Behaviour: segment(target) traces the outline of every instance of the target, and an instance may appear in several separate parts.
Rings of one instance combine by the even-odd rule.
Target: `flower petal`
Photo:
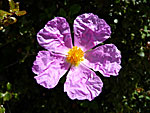
[[[66,52],[69,49],[67,48],[72,48],[72,41],[71,37],[69,24],[67,22],[65,18],[61,17],[55,17],[55,18],[48,22],[43,29],[40,30],[37,35],[37,39],[40,45],[46,49],[48,49],[48,50],[57,52],[62,53]]]
[[[105,21],[105,20],[99,18],[98,16],[91,13],[86,13],[84,14],[83,14],[77,17],[74,22],[74,40],[75,46],[77,46],[83,48],[84,51],[88,50],[92,48],[98,44],[104,41],[110,37],[111,32],[110,27]]]
[[[114,76],[118,75],[119,71],[121,68],[120,64],[121,62],[121,54],[120,52],[114,44],[106,44],[101,46],[100,46],[90,51],[85,54],[85,59],[87,59],[85,63],[86,63],[86,65],[90,67],[91,68],[92,68],[96,71],[100,71],[103,76],[110,77],[110,75],[114,75]]]
[[[103,85],[103,83],[99,77],[92,71],[88,68],[83,65],[79,65],[79,67],[72,67],[69,72],[67,76],[66,83],[65,81],[64,87],[64,91],[68,93],[66,94],[72,99],[76,99],[81,100],[88,99],[90,101],[92,100],[101,93]]]
[[[55,54],[51,52],[47,51],[39,51],[38,56],[37,54],[36,59],[33,64],[32,70],[35,74],[39,75],[34,77],[36,79],[37,83],[41,85],[46,88],[52,88],[56,86],[58,84],[59,80],[65,73],[68,69],[69,68],[69,64],[65,62],[65,58],[59,54]]]

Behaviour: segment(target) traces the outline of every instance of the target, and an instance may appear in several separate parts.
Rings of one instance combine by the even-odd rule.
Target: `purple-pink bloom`
[[[38,76],[35,76],[37,83],[48,89],[54,88],[58,83],[60,79],[67,71],[70,67],[70,69],[66,77],[66,80],[64,84],[64,90],[71,99],[75,99],[82,100],[87,99],[90,101],[92,100],[102,92],[103,83],[99,76],[96,75],[94,71],[95,71],[99,71],[103,76],[108,77],[112,76],[117,76],[121,68],[120,64],[121,62],[121,56],[120,52],[114,44],[107,44],[97,47],[93,50],[92,48],[101,43],[110,37],[111,31],[110,27],[104,20],[99,18],[98,16],[91,13],[86,13],[77,17],[74,21],[74,47],[72,44],[72,40],[69,25],[65,18],[61,17],[56,17],[47,23],[44,28],[39,31],[37,35],[37,39],[40,45],[48,51],[40,51],[36,57],[36,59],[33,64],[32,71]]]

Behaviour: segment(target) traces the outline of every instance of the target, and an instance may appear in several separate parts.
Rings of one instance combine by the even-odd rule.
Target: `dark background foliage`
[[[74,0],[34,0],[13,0],[16,2],[20,2],[20,9],[27,11],[27,14],[23,16],[17,17],[17,22],[6,27],[0,31],[0,113],[6,112],[7,113],[150,113],[150,41],[150,0]],[[122,69],[117,77],[104,78],[99,72],[95,72],[100,76],[104,84],[102,93],[92,101],[90,102],[86,100],[82,101],[68,99],[70,98],[63,91],[63,85],[66,78],[62,78],[57,86],[50,90],[44,88],[36,83],[34,78],[35,74],[33,74],[31,68],[32,66],[38,51],[45,48],[40,47],[36,39],[36,33],[50,20],[57,16],[65,17],[69,23],[72,31],[72,37],[73,35],[73,20],[79,15],[85,13],[93,13],[106,20],[106,21],[111,27],[112,33],[110,38],[104,42],[104,44],[109,43],[115,44],[121,52],[122,56],[122,64],[121,62]],[[7,11],[9,10],[9,5],[7,0],[2,0],[0,3],[0,9]]]

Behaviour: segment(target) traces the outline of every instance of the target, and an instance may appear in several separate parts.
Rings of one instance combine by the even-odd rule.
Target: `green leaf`
[[[20,10],[19,7],[19,2],[16,2],[16,4],[13,0],[9,0],[10,10],[10,12],[18,12]]]
[[[144,57],[145,55],[146,54],[142,51],[137,54],[141,57]]]
[[[12,13],[7,12],[3,10],[0,10],[0,16],[7,15],[12,15]]]
[[[144,95],[140,95],[139,98],[144,98]]]
[[[71,6],[70,9],[69,15],[73,15],[78,13],[81,9],[81,6],[77,4],[75,4]]]
[[[26,11],[25,10],[21,11],[18,10],[20,10],[19,7],[19,2],[14,3],[14,1],[13,0],[9,0],[10,10],[10,12],[12,12],[16,14],[17,16],[21,16],[26,14]]]
[[[15,2],[12,0],[7,0],[9,1],[10,11],[10,12],[14,12],[13,11],[15,8]]]
[[[0,98],[3,98],[3,94],[4,93],[0,92]]]
[[[19,2],[16,2],[15,5],[15,10],[16,8],[18,12],[19,10]]]
[[[17,99],[18,99],[18,94],[16,93],[14,93],[14,98]]]
[[[148,100],[150,100],[150,97],[148,96],[144,97]]]
[[[4,94],[3,100],[5,101],[9,101],[10,100],[12,96],[11,93],[10,94],[7,90]]]
[[[66,11],[62,8],[61,7],[58,13],[58,15],[65,17],[66,17]]]
[[[147,32],[148,32],[148,27],[146,26],[144,26],[144,31]]]
[[[116,3],[120,3],[120,0],[115,0]]]
[[[8,82],[6,86],[7,86],[7,90],[11,90],[11,86],[13,86]]]
[[[135,0],[132,0],[132,1],[135,6]]]
[[[147,3],[147,0],[143,0],[143,3]]]
[[[21,16],[26,14],[26,11],[24,10],[22,11],[17,11],[14,13],[18,16]]]
[[[9,15],[13,15],[11,13],[1,10],[0,11],[0,20],[2,20]]]
[[[2,104],[0,107],[0,113],[5,113],[5,109]]]
[[[144,39],[145,39],[146,35],[147,34],[143,33],[142,34],[141,38]]]

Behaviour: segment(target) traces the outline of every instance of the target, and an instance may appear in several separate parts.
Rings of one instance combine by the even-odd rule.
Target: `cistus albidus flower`
[[[73,27],[74,29],[74,47],[72,41],[69,24],[67,22],[65,18],[61,17],[56,17],[47,23],[44,28],[39,31],[37,35],[37,39],[39,44],[48,51],[40,51],[36,57],[36,59],[33,64],[32,71],[38,76],[35,76],[37,83],[48,89],[54,88],[58,83],[61,77],[69,70],[68,74],[67,74],[65,83],[64,84],[64,90],[71,99],[75,99],[82,100],[87,99],[90,101],[92,100],[102,92],[103,83],[99,76],[96,75],[94,71],[99,71],[103,76],[108,77],[112,76],[117,76],[119,71],[121,68],[120,64],[121,62],[121,56],[120,52],[114,44],[107,44],[99,46],[93,49],[92,48],[101,43],[110,37],[111,31],[110,27],[104,20],[99,18],[98,16],[91,13],[86,13],[78,16],[74,21]]]

